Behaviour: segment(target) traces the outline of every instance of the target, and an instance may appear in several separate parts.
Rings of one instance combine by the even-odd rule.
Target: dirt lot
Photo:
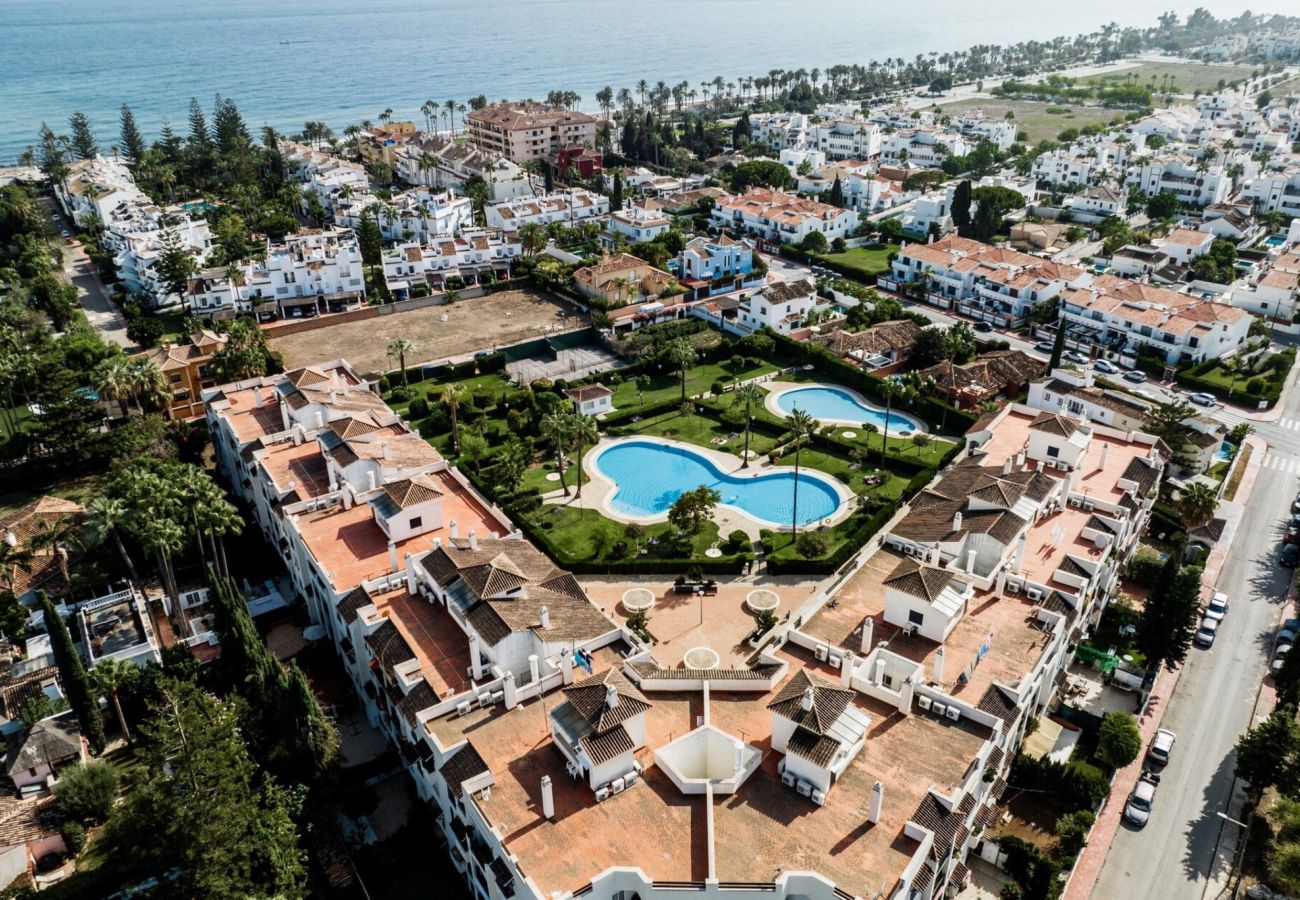
[[[552,299],[548,294],[530,290],[512,290],[457,302],[334,325],[272,339],[272,347],[283,354],[286,367],[291,368],[346,357],[359,373],[381,373],[396,368],[397,362],[387,357],[386,350],[390,341],[401,336],[411,342],[415,350],[407,358],[407,366],[454,357],[547,335],[548,324],[566,330],[587,324],[588,318],[566,303]]]

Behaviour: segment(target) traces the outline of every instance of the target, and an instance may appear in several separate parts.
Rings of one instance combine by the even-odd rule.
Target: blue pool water
[[[1233,444],[1226,442],[1222,442],[1220,447],[1214,457],[1214,462],[1223,462],[1231,460],[1233,453]]]
[[[787,414],[798,408],[821,422],[857,426],[870,422],[882,430],[894,434],[925,430],[916,419],[896,411],[889,412],[887,429],[885,409],[869,404],[865,404],[848,391],[826,386],[811,386],[787,391],[777,397],[776,404],[780,410]]]
[[[1274,234],[1276,235],[1271,235],[1264,239],[1264,243],[1269,246],[1280,246],[1286,242],[1286,235],[1282,234]]]
[[[756,519],[779,526],[788,526],[792,522],[794,477],[792,472],[737,476],[723,472],[709,459],[685,445],[668,445],[645,441],[625,441],[603,450],[594,462],[598,470],[618,486],[610,502],[615,511],[628,516],[658,516],[664,514],[682,493],[705,484],[721,493],[723,504],[734,507]],[[798,520],[800,525],[809,525],[833,514],[840,504],[839,494],[824,476],[803,470],[799,473]]]

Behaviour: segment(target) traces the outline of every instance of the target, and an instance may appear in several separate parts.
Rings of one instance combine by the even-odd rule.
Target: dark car
[[[1300,544],[1287,544],[1283,547],[1279,557],[1279,564],[1285,567],[1293,568],[1300,564]]]
[[[982,333],[988,333],[993,330],[991,324],[981,321],[974,324],[974,331]]]

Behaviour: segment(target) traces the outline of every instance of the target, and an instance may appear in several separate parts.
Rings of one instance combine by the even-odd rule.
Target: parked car
[[[1167,729],[1159,729],[1156,733],[1149,748],[1148,755],[1152,760],[1161,764],[1168,764],[1176,736],[1175,732]]]
[[[1218,405],[1217,400],[1214,396],[1207,393],[1198,392],[1188,395],[1188,400],[1192,403],[1204,407],[1213,407]]]
[[[1070,351],[1065,354],[1066,359],[1077,364],[1084,365],[1088,364],[1090,358],[1076,351]]]
[[[1294,526],[1298,524],[1297,519],[1300,519],[1300,495],[1298,493],[1291,506],[1292,516],[1291,524]]]
[[[1228,609],[1228,599],[1227,595],[1221,592],[1215,591],[1207,605],[1205,611],[1205,617],[1209,619],[1222,620],[1225,616]]]
[[[1143,372],[1136,370],[1129,370],[1123,374],[1124,381],[1125,380],[1135,384],[1140,384],[1146,381],[1146,377]]]
[[[980,321],[973,324],[974,331],[982,333],[988,333],[993,331],[992,327],[988,322]]]
[[[1148,822],[1153,808],[1156,786],[1154,782],[1146,778],[1141,778],[1135,787],[1124,809],[1124,818],[1135,826],[1142,827]]]
[[[1300,526],[1292,525],[1288,525],[1284,535],[1284,544],[1291,544],[1300,543]]]
[[[1054,348],[1053,344],[1050,342],[1039,342],[1034,345],[1034,349],[1041,353],[1051,354]]]
[[[1283,547],[1279,557],[1279,564],[1285,567],[1293,568],[1300,564],[1300,545],[1296,544],[1288,544]]]
[[[1093,364],[1093,368],[1097,371],[1107,374],[1115,374],[1119,371],[1113,364],[1103,359],[1098,359]]]
[[[1208,649],[1213,645],[1219,625],[1219,620],[1207,617],[1202,618],[1198,630],[1193,639],[1195,644],[1200,647]]]

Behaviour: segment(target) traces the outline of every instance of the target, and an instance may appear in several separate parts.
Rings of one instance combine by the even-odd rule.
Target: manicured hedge
[[[1265,372],[1243,375],[1237,378],[1235,384],[1224,385],[1218,381],[1203,376],[1215,369],[1219,363],[1217,359],[1179,369],[1175,377],[1179,384],[1214,396],[1222,400],[1247,405],[1262,401],[1268,409],[1273,407],[1279,400],[1289,372],[1295,361],[1296,351],[1292,348],[1288,348],[1276,355],[1277,362],[1270,361],[1270,366]]]

